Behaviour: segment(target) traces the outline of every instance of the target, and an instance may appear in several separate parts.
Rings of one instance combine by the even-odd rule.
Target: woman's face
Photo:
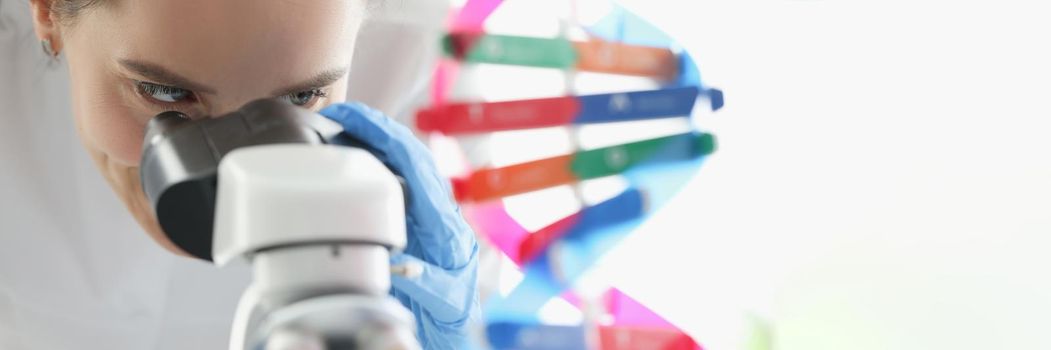
[[[102,0],[102,4],[83,10],[69,20],[53,22],[52,42],[57,43],[69,66],[76,126],[85,147],[108,182],[150,236],[167,249],[182,254],[163,234],[141,189],[138,171],[144,128],[151,117],[166,110],[178,110],[193,118],[218,115],[231,111],[256,98],[278,96],[315,111],[330,103],[342,101],[346,93],[346,78],[356,36],[365,11],[364,0],[338,1],[304,0],[265,1],[239,0],[164,0],[150,1]],[[38,33],[49,24],[37,19]]]

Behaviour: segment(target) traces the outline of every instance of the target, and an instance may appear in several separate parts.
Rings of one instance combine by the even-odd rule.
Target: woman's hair
[[[85,10],[103,3],[103,0],[45,0],[51,2],[51,10],[58,15],[58,17],[61,21],[69,23],[71,21],[75,18],[77,14]],[[366,9],[370,12],[377,9],[379,5],[387,1],[374,1],[364,0],[367,5]]]
[[[56,14],[60,21],[68,23],[70,22],[82,11],[98,5],[103,2],[101,0],[45,0],[50,2],[52,12]]]

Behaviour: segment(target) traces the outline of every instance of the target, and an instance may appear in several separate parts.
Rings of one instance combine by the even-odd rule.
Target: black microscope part
[[[164,233],[174,244],[194,257],[208,261],[212,260],[213,229],[218,166],[224,156],[235,149],[256,145],[285,143],[322,144],[326,142],[314,126],[322,116],[286,102],[274,99],[255,100],[230,114],[193,120],[178,112],[165,112],[157,115],[148,124],[145,136],[140,171],[142,187],[154,210],[158,221]]]

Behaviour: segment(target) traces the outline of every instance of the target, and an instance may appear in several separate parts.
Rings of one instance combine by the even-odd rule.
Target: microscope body
[[[229,115],[198,121],[188,121],[177,115],[158,115],[148,128],[141,171],[144,189],[155,209],[162,227],[172,241],[195,256],[223,266],[237,259],[246,259],[252,265],[253,281],[242,297],[235,316],[230,343],[230,350],[337,349],[418,349],[412,314],[388,294],[391,274],[390,255],[406,246],[404,190],[396,175],[365,149],[325,144],[339,129],[323,117],[280,101],[260,99]]]

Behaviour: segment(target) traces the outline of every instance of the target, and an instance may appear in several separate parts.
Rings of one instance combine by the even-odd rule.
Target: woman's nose
[[[220,101],[210,106],[209,105],[208,114],[212,118],[225,115],[238,110],[243,106],[253,101],[267,97],[262,95],[256,96],[247,95],[236,98],[231,98]]]

